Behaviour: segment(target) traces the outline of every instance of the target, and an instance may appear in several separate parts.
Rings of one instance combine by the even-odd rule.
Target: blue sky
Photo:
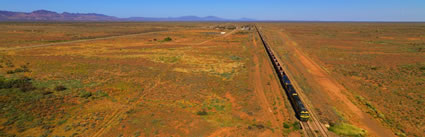
[[[173,17],[190,15],[201,16],[218,16],[224,18],[235,19],[244,17],[265,20],[311,20],[334,21],[425,21],[425,0],[1,0],[0,5],[0,10],[19,11],[29,12],[34,10],[43,9],[61,12],[98,13],[120,17],[132,17],[136,16],[143,17]]]

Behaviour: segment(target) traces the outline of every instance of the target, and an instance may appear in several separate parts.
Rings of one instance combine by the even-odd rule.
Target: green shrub
[[[218,74],[222,77],[227,78],[225,79],[230,79],[233,74],[233,72],[226,72]]]
[[[259,129],[264,129],[266,127],[262,124],[253,124],[253,126]]]
[[[401,132],[396,132],[395,134],[400,137],[406,137],[406,134]]]
[[[67,131],[69,131],[73,128],[69,125],[66,125],[64,128],[65,133]]]
[[[106,93],[102,91],[98,90],[100,91],[96,91],[95,94],[97,97],[108,97],[109,96],[108,93]]]
[[[299,122],[295,121],[292,125],[294,130],[300,130],[301,128],[301,126]]]
[[[200,111],[199,112],[198,110],[197,115],[202,115],[200,116],[204,115],[207,115],[208,113],[204,110]]]
[[[235,61],[238,61],[242,59],[241,57],[237,56],[230,56],[231,59]]]
[[[18,79],[7,79],[3,77],[0,76],[0,89],[4,89],[17,88],[21,90],[23,92],[31,91],[36,89],[33,85],[31,81],[32,79],[27,77],[23,77]]]
[[[63,91],[67,89],[65,86],[61,85],[57,85],[55,88],[56,91]]]
[[[5,63],[6,66],[10,68],[15,67],[13,63],[9,61]]]
[[[86,98],[86,99],[92,96],[92,93],[91,92],[83,91],[79,93],[81,94],[79,96],[82,98]]]
[[[19,88],[22,92],[25,92],[35,90],[35,87],[32,85],[31,80],[33,79],[26,77],[24,77],[13,81],[13,83],[12,83],[15,88]]]
[[[22,132],[26,130],[27,128],[25,122],[22,120],[20,120],[16,122],[16,127],[18,132]]]
[[[339,123],[341,124],[336,124],[331,126],[329,129],[331,131],[337,134],[342,136],[359,137],[364,137],[366,134],[366,130],[356,127],[353,125],[346,123]]]
[[[10,85],[8,83],[8,82],[4,77],[0,76],[0,89],[7,88],[11,88],[9,87]]]
[[[140,133],[142,132],[138,131],[134,133],[134,137],[138,137],[142,134]]]
[[[65,123],[66,123],[67,119],[64,119],[59,121],[58,120],[57,125],[61,125]]]
[[[165,37],[163,41],[166,42],[172,41],[172,38],[168,37],[166,37],[166,39]]]
[[[283,126],[284,128],[289,129],[290,127],[290,125],[285,122],[284,121]]]
[[[25,66],[21,66],[21,68],[17,68],[14,70],[8,70],[7,73],[8,74],[20,73],[25,72],[30,72],[30,70],[24,65]]]
[[[7,74],[14,74],[16,72],[13,70],[9,70],[8,69]]]

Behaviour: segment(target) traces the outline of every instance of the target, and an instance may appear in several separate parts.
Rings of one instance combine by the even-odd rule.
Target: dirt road
[[[193,45],[202,45],[209,42],[217,39],[218,38],[223,38],[228,36],[238,31],[236,30],[238,29],[235,29],[229,32],[230,33],[224,34],[224,35],[220,37],[216,37],[202,42],[198,43],[190,44]]]

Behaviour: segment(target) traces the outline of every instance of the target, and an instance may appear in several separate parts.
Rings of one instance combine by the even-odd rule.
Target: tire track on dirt
[[[170,68],[171,68],[175,65],[172,65],[162,71],[155,79],[155,81],[154,83],[149,89],[145,90],[138,95],[139,97],[139,99],[130,104],[125,107],[121,109],[116,110],[110,117],[107,121],[100,125],[99,127],[103,127],[96,132],[92,135],[90,136],[95,137],[99,137],[103,135],[109,131],[116,123],[114,122],[119,122],[119,120],[120,118],[125,119],[127,116],[124,114],[128,111],[133,109],[137,107],[137,104],[139,104],[143,101],[144,97],[156,88],[161,85],[161,77],[165,76]]]
[[[254,87],[254,91],[260,104],[263,108],[264,112],[267,116],[266,116],[273,126],[273,127],[270,128],[276,127],[278,128],[277,133],[277,135],[282,135],[281,129],[279,121],[279,118],[274,114],[273,113],[272,109],[272,105],[270,104],[264,91],[265,87],[263,86],[263,82],[261,82],[265,79],[260,75],[264,74],[262,75],[268,76],[266,72],[273,73],[272,71],[260,72],[261,68],[259,59],[258,54],[254,53],[253,54],[253,61],[255,65],[254,69],[253,80],[252,80]],[[258,46],[254,35],[253,39],[254,47],[253,51],[262,51],[262,49],[260,50],[258,49],[262,48]],[[265,58],[261,58],[263,59],[263,63],[268,63],[268,60]],[[269,67],[271,65],[261,64],[265,67]],[[280,113],[276,114],[282,117]],[[272,97],[275,98],[277,97]]]
[[[211,41],[215,40],[219,38],[224,38],[236,32],[238,30],[236,29],[228,33],[223,35],[224,36],[218,37],[216,37],[202,42],[193,44],[191,45],[202,45]]]
[[[145,90],[140,96],[139,94],[140,98],[138,100],[130,104],[129,107],[127,107],[114,111],[108,120],[99,126],[99,127],[103,127],[96,132],[91,136],[94,137],[99,137],[103,135],[109,131],[115,124],[115,122],[118,122],[120,118],[126,119],[125,112],[135,108],[137,105],[138,104],[143,101],[144,97],[161,84],[161,77],[167,74],[166,72],[175,66],[173,65],[172,65],[165,69],[157,76],[153,86],[147,90]],[[192,44],[195,45],[201,45],[216,39],[226,37],[234,33],[237,30],[235,30],[231,32],[233,33],[229,33],[226,35],[221,37],[217,37],[200,43]]]

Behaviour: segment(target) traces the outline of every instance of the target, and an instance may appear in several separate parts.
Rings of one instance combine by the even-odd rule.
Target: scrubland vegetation
[[[275,83],[272,71],[267,69],[267,62],[263,47],[254,48],[260,44],[253,30],[245,30],[221,28],[216,29],[217,23],[0,23],[0,108],[0,136],[90,136],[94,135],[127,136],[201,136],[216,135],[267,136],[298,135],[302,133],[289,104],[279,93],[281,89]],[[295,63],[291,51],[284,47],[287,43],[282,38],[284,33],[297,43],[297,47],[317,63],[348,90],[349,99],[399,136],[423,136],[424,126],[424,78],[425,74],[424,25],[419,23],[384,24],[374,23],[267,23],[261,25],[272,47],[286,63]],[[351,116],[336,107],[334,102],[317,89],[302,72],[297,66],[288,66],[289,70],[312,103],[322,122],[330,124],[329,130],[343,136],[368,136],[369,132],[351,120]],[[70,41],[65,44],[35,47],[30,46]],[[257,71],[262,79],[268,81],[259,81],[255,75]],[[72,42],[77,40],[103,38],[89,41]],[[27,49],[14,49],[18,47],[32,47]],[[220,35],[223,30],[227,35]]]

